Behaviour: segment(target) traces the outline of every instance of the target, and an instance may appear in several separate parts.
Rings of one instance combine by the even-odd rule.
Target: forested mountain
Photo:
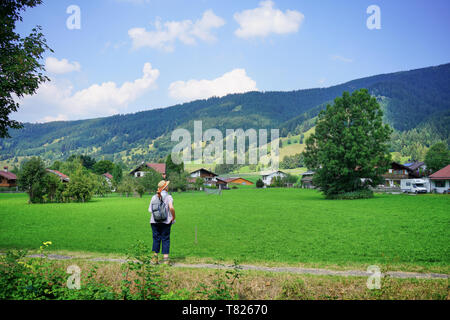
[[[374,76],[355,80],[331,87],[283,92],[250,92],[242,94],[231,94],[221,98],[213,98],[185,103],[162,109],[156,109],[130,114],[75,121],[63,121],[40,124],[26,123],[23,129],[10,131],[12,138],[0,140],[0,160],[15,164],[27,156],[38,155],[47,160],[64,159],[74,153],[87,154],[99,159],[103,158],[132,164],[145,160],[155,160],[168,154],[171,150],[170,135],[173,129],[179,127],[193,130],[193,120],[203,120],[203,130],[214,127],[221,130],[243,128],[279,128],[282,136],[301,133],[314,126],[314,117],[330,102],[345,91],[351,92],[361,88],[367,88],[379,101],[385,111],[385,121],[393,126],[396,131],[393,137],[393,151],[400,151],[414,134],[420,139],[423,132],[431,136],[422,140],[433,141],[443,140],[449,143],[450,112],[450,64]]]

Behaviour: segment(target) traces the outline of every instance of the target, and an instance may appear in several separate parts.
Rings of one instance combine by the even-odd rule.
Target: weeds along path
[[[360,270],[351,270],[341,271],[319,268],[284,267],[269,267],[250,265],[238,265],[243,270],[250,270],[268,272],[281,272],[299,274],[321,275],[340,276],[352,276],[367,277],[373,274],[372,273]],[[400,271],[390,271],[382,274],[382,277],[387,276],[394,278],[438,279],[448,279],[449,275],[445,274],[435,273],[402,272]],[[81,258],[63,255],[53,254],[48,254],[46,258],[53,260],[71,260],[73,259],[90,261],[107,262],[126,263],[127,259],[101,258]],[[186,268],[195,268],[218,269],[231,269],[234,267],[230,265],[214,264],[207,264],[203,263],[197,264],[192,264],[174,263],[171,267]],[[45,255],[35,254],[26,256],[30,258],[45,258]]]

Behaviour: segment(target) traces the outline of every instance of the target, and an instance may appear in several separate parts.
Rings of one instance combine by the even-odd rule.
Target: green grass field
[[[243,188],[225,191],[222,196],[209,195],[199,192],[173,194],[177,220],[172,230],[171,255],[178,259],[207,259],[229,261],[236,259],[241,263],[283,264],[321,266],[366,266],[370,264],[390,265],[407,270],[436,270],[448,273],[450,262],[450,197],[446,195],[376,195],[374,199],[356,200],[325,200],[317,191],[301,189],[266,189]],[[27,196],[23,194],[0,194],[0,247],[3,251],[9,248],[37,249],[43,241],[53,241],[51,249],[56,251],[87,252],[124,255],[127,249],[140,238],[152,244],[148,208],[150,197],[136,198],[124,198],[116,196],[97,198],[87,203],[51,204],[27,204]],[[197,227],[197,245],[194,238]]]

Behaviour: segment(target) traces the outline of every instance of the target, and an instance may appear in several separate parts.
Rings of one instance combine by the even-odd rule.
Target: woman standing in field
[[[149,208],[149,212],[151,212],[150,224],[152,229],[153,241],[152,251],[154,252],[154,257],[153,259],[154,263],[158,263],[158,255],[162,244],[163,264],[169,264],[170,235],[171,226],[175,221],[175,213],[172,196],[167,192],[170,181],[163,180],[159,182],[157,193],[152,197]],[[167,217],[161,221],[155,221],[154,213],[157,208],[161,208],[162,211],[166,210]]]

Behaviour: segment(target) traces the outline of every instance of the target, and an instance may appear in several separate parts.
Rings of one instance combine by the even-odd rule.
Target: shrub
[[[68,184],[67,189],[65,193],[66,197],[67,197],[77,202],[85,202],[89,201],[92,197],[95,189],[95,184],[92,179],[91,175],[83,168],[79,168],[72,176]]]
[[[264,186],[264,184],[262,180],[260,179],[259,178],[256,182],[256,188],[263,188]]]
[[[162,269],[163,266],[159,265],[155,265],[152,263],[153,253],[145,244],[143,241],[138,241],[132,248],[128,254],[127,258],[128,262],[122,266],[124,279],[122,281],[122,297],[126,300],[160,300],[165,293],[167,285],[163,280]],[[130,277],[131,273],[137,275],[131,281]]]
[[[10,250],[4,255],[0,256],[0,300],[46,300],[61,299],[66,300],[81,299],[85,300],[96,299],[117,299],[117,295],[112,288],[99,282],[94,279],[95,271],[95,267],[83,280],[84,285],[78,290],[67,288],[67,281],[68,275],[64,269],[55,267],[47,258],[46,249],[52,243],[48,241],[43,243],[40,247],[39,253],[42,258],[36,258],[26,259],[27,251],[17,250]]]
[[[373,194],[372,190],[364,189],[362,190],[355,191],[351,192],[347,192],[338,194],[331,194],[326,196],[326,199],[336,199],[347,200],[360,199],[364,199],[373,198]]]

